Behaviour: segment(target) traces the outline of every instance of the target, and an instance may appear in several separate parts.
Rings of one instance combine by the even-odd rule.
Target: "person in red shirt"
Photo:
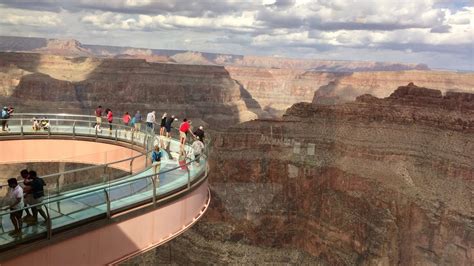
[[[179,128],[180,136],[180,143],[183,148],[186,141],[186,137],[188,132],[194,137],[194,135],[190,129],[190,121],[188,121],[185,117]]]
[[[124,125],[129,126],[130,120],[131,122],[131,117],[129,113],[127,112],[125,112],[124,116],[123,114],[122,120],[124,124]]]
[[[96,121],[95,127],[99,133],[101,130],[100,128],[101,124],[102,108],[103,107],[99,105],[96,109],[95,111]]]
[[[106,110],[107,120],[109,124],[109,130],[112,131],[113,115],[113,114],[111,109],[108,109]]]

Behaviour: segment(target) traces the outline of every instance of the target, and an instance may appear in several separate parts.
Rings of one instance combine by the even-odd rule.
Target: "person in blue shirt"
[[[135,115],[134,114],[135,122],[135,131],[139,131],[141,130],[141,126],[142,116],[140,112],[141,111],[137,111]]]
[[[153,172],[155,176],[155,180],[159,183],[159,174],[161,163],[162,152],[161,152],[158,144],[156,144],[152,153],[151,157]]]

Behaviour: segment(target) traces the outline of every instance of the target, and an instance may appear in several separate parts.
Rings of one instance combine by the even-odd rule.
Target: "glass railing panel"
[[[132,181],[128,183],[117,185],[110,187],[109,192],[110,197],[111,201],[111,209],[114,210],[149,199],[151,198],[153,188],[153,184],[150,178],[144,177]]]
[[[145,201],[152,200],[154,186],[152,180],[153,171],[150,167],[150,153],[133,158],[131,157],[139,152],[129,150],[131,154],[119,154],[115,151],[107,151],[103,153],[97,163],[104,164],[95,168],[86,169],[92,178],[84,178],[82,171],[64,173],[60,175],[46,177],[48,201],[45,205],[51,218],[52,228],[56,229],[88,218],[103,216],[107,213],[107,193],[112,211],[124,208]],[[204,174],[206,165],[206,157],[202,156],[200,164],[193,162],[194,158],[189,143],[184,148],[185,154],[183,154],[179,141],[163,137],[156,138],[151,134],[143,132],[132,132],[130,128],[120,124],[113,124],[112,131],[104,118],[102,124],[102,131],[96,133],[95,125],[95,118],[91,116],[49,116],[51,125],[50,131],[34,132],[31,121],[32,116],[25,115],[22,122],[20,119],[10,121],[11,134],[65,134],[81,136],[88,136],[118,140],[128,142],[131,146],[138,146],[150,151],[156,143],[166,147],[159,176],[159,182],[155,183],[157,198],[172,191],[180,191],[187,188],[189,181],[193,181]],[[2,238],[8,243],[16,243],[15,239],[2,236],[13,228],[8,226],[8,214],[2,213],[2,223],[0,227],[0,247],[2,243]],[[31,227],[28,232],[29,236],[38,236],[45,235],[46,228],[44,224]],[[62,158],[66,160],[80,161],[94,156],[98,158],[98,154],[84,154],[73,158]],[[177,132],[173,131],[173,136],[178,137]],[[122,155],[126,160],[120,161]]]
[[[83,220],[100,215],[106,214],[106,206],[107,202],[105,192],[96,189],[89,192],[87,190],[83,191],[78,196],[64,196],[64,198],[60,198],[54,199],[50,202],[47,205],[49,209],[50,213],[54,213],[56,217],[51,217],[51,224],[53,229],[62,227]]]

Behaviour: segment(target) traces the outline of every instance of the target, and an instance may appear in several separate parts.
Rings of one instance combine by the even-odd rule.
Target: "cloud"
[[[348,51],[359,51],[372,59],[367,53],[371,50],[382,60],[386,60],[381,51],[418,60],[424,56],[437,54],[446,59],[447,55],[458,56],[463,55],[466,60],[472,60],[473,26],[474,8],[469,0],[422,0],[418,1],[406,0],[395,1],[391,0],[209,0],[202,1],[182,0],[111,0],[107,1],[85,0],[70,1],[66,0],[0,0],[0,33],[17,32],[21,34],[46,34],[46,37],[67,35],[68,39],[79,36],[84,43],[123,45],[158,48],[200,50],[204,49],[208,52],[228,51],[243,54],[277,54],[300,57],[312,54],[329,56],[334,51],[346,56]],[[470,65],[462,62],[463,67]]]
[[[24,12],[24,11],[16,9],[4,8],[0,8],[0,22],[1,24],[33,26],[42,27],[51,27],[59,25],[61,23],[61,19],[58,14],[53,12],[33,11]]]

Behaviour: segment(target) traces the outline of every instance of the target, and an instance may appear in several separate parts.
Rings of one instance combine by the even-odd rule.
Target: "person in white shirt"
[[[202,141],[201,141],[199,136],[197,136],[195,141],[193,142],[192,147],[195,158],[195,162],[198,166],[200,163],[200,157],[204,148],[204,145]]]
[[[11,178],[7,180],[10,190],[8,195],[9,199],[9,205],[11,213],[10,214],[10,218],[14,226],[14,231],[9,234],[12,236],[17,236],[21,235],[22,223],[22,214],[24,206],[23,195],[23,191],[22,187],[18,185],[16,178]]]
[[[147,126],[147,129],[151,132],[153,132],[154,126],[154,125],[156,122],[156,118],[155,111],[152,111],[147,114],[146,122]]]

